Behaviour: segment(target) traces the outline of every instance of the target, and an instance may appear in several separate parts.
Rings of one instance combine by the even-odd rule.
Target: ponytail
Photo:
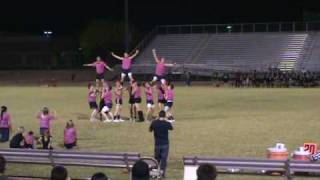
[[[4,119],[3,118],[4,113],[7,111],[7,107],[5,106],[1,106],[1,109],[0,120]]]

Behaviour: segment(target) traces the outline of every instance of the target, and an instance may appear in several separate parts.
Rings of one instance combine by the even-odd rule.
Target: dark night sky
[[[130,22],[139,28],[144,31],[151,29],[154,25],[165,24],[220,23],[247,22],[287,21],[302,20],[302,12],[306,9],[318,12],[320,11],[319,3],[314,3],[317,1],[277,0],[257,0],[254,2],[243,0],[232,1],[228,0],[221,1],[213,0],[210,1],[198,0],[129,0],[129,16]],[[0,11],[0,31],[19,32],[39,33],[44,29],[51,29],[58,34],[75,34],[79,32],[93,19],[112,19],[121,22],[124,18],[124,0],[85,1],[71,2],[66,0],[65,2],[53,1],[34,2],[30,1],[15,1],[1,2]]]

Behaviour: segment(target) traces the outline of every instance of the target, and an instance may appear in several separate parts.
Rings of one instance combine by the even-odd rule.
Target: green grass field
[[[319,130],[320,124],[319,114],[320,100],[320,89],[246,89],[216,88],[205,86],[197,87],[176,87],[175,92],[176,96],[174,110],[176,121],[174,125],[175,130],[170,135],[171,144],[167,179],[182,179],[183,174],[182,157],[186,155],[204,155],[218,157],[249,157],[262,158],[266,157],[266,149],[279,141],[284,142],[291,152],[307,141],[320,142]],[[38,121],[35,117],[36,112],[45,105],[57,111],[58,119],[52,123],[55,148],[62,148],[63,131],[66,120],[73,119],[78,130],[79,137],[79,150],[87,151],[124,152],[139,152],[145,156],[153,156],[153,135],[148,132],[149,123],[132,123],[128,122],[117,124],[90,123],[88,119],[90,113],[86,99],[87,89],[83,87],[59,87],[55,88],[35,87],[0,87],[0,105],[7,105],[12,116],[12,122],[15,130],[18,126],[24,126],[27,130],[31,129],[38,134]],[[7,174],[49,176],[49,167],[8,165]],[[69,168],[71,177],[88,177],[100,169]],[[255,177],[220,175],[218,179],[283,179],[283,177]],[[128,175],[119,170],[106,170],[105,172],[113,179],[128,179]],[[124,115],[128,117],[128,109],[125,105]],[[1,148],[8,147],[8,143],[0,144]]]

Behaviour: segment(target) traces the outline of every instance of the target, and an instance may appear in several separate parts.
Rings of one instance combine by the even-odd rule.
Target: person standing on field
[[[169,134],[169,130],[173,130],[172,124],[166,120],[166,115],[165,111],[160,111],[158,120],[153,121],[150,126],[149,131],[154,133],[155,144],[154,155],[155,159],[159,162],[161,170],[163,171],[162,176],[165,177],[167,162],[167,160],[169,152],[169,137],[168,139]]]

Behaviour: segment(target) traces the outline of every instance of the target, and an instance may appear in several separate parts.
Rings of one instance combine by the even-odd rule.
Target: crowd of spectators
[[[305,71],[306,70],[298,71],[282,71],[278,69],[269,69],[268,71],[262,72],[255,71],[247,72],[221,72],[213,74],[213,80],[219,81],[225,83],[230,83],[234,87],[266,87],[270,88],[275,87],[314,87],[319,86],[320,77],[320,73]]]

